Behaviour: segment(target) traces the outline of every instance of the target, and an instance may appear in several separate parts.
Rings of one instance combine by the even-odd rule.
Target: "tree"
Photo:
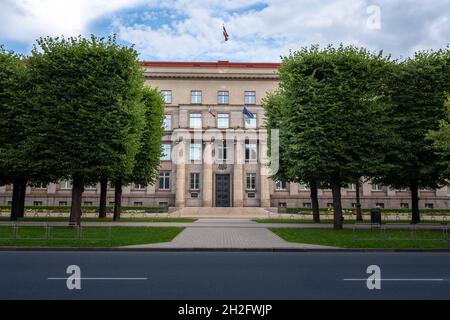
[[[24,215],[24,210],[25,194],[27,183],[30,179],[30,162],[27,156],[27,141],[26,139],[29,126],[35,123],[30,118],[29,108],[32,101],[30,97],[28,68],[23,58],[11,52],[6,51],[0,45],[0,180],[1,184],[13,183],[13,193],[11,211],[11,220],[15,221]]]
[[[85,185],[99,181],[103,177],[116,177],[123,173],[130,174],[133,168],[136,154],[139,148],[140,128],[142,123],[141,90],[143,83],[143,76],[137,53],[134,49],[118,45],[114,36],[105,39],[92,36],[91,38],[42,38],[38,41],[39,49],[34,48],[30,60],[30,67],[33,77],[34,89],[39,101],[34,113],[40,125],[34,127],[31,135],[33,148],[30,153],[36,166],[45,166],[59,177],[70,178],[73,182],[70,224],[81,224],[81,203]]]
[[[388,98],[385,93],[384,79],[391,60],[381,54],[375,56],[364,49],[342,46],[338,48],[328,47],[322,50],[316,46],[305,48],[284,58],[280,71],[280,93],[283,97],[283,106],[275,123],[280,129],[280,158],[287,163],[282,166],[281,175],[308,180],[312,179],[332,189],[334,214],[334,229],[342,229],[343,219],[341,199],[341,189],[346,183],[353,182],[355,174],[370,176],[382,168],[385,156],[383,152],[391,136],[386,124],[387,120],[384,115],[389,107]]]
[[[377,181],[389,186],[400,189],[409,188],[411,192],[412,210],[412,223],[416,224],[420,222],[419,197],[419,189],[434,189],[446,184],[443,174],[448,165],[442,162],[440,156],[433,152],[433,142],[426,138],[428,133],[439,129],[440,122],[446,118],[446,109],[444,105],[446,98],[445,92],[449,91],[450,81],[449,77],[450,67],[449,50],[435,52],[421,52],[397,65],[389,81],[393,106],[390,118],[400,139],[397,145],[397,152],[390,155],[386,160],[392,166]]]
[[[149,185],[155,183],[159,175],[160,159],[162,153],[161,146],[161,141],[164,134],[163,124],[164,114],[164,108],[165,104],[159,91],[145,86],[142,90],[142,102],[145,112],[145,123],[142,129],[142,133],[139,152],[136,154],[134,167],[130,176],[121,178],[119,183],[128,182],[144,185]],[[116,182],[116,193],[115,200],[114,221],[120,220],[121,208],[121,188],[118,187]]]

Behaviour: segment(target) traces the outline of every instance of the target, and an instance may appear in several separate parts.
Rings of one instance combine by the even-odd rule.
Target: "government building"
[[[226,61],[213,62],[143,62],[147,85],[160,89],[166,104],[164,125],[165,131],[159,180],[154,186],[130,185],[123,188],[123,206],[156,206],[181,208],[188,207],[218,207],[311,208],[310,193],[306,186],[271,180],[267,156],[267,133],[264,127],[264,114],[262,102],[267,93],[276,90],[278,86],[277,63],[234,63]],[[393,190],[386,187],[366,182],[361,186],[362,208],[380,207],[389,208],[411,208],[409,190]],[[61,181],[57,184],[27,187],[26,205],[45,206],[69,206],[71,201],[71,181]],[[450,208],[450,188],[446,187],[439,190],[420,190],[421,208]],[[86,186],[83,198],[84,206],[98,206],[101,185]],[[341,191],[344,208],[354,208],[356,194],[355,185],[349,185]],[[0,191],[0,205],[11,204],[12,186],[1,186]],[[319,190],[320,207],[325,208],[332,206],[331,190]],[[108,191],[108,201],[111,206],[114,200],[114,190],[112,184]],[[249,111],[246,115],[244,109]]]

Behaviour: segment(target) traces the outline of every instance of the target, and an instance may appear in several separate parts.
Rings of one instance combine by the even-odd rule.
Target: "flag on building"
[[[229,35],[224,25],[223,27],[223,33],[225,41],[226,43],[229,39]]]
[[[249,119],[256,119],[255,115],[246,108],[248,107],[244,107],[243,112],[244,115]]]
[[[209,113],[214,117],[216,117],[216,114],[215,114],[213,109],[211,108],[209,108]]]

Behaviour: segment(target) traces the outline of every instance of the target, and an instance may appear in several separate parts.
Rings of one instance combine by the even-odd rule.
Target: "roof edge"
[[[143,61],[142,65],[146,67],[152,67],[185,68],[251,68],[255,69],[259,68],[264,69],[277,69],[282,65],[279,63],[270,63],[260,62],[262,63],[254,62],[231,62],[227,61],[209,62],[181,62],[159,61],[154,62],[150,61]]]

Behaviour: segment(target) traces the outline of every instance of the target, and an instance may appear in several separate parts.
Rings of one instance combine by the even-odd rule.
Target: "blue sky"
[[[143,60],[168,61],[215,61],[219,60],[242,61],[278,61],[291,50],[314,44],[327,45],[349,44],[366,47],[374,51],[384,50],[396,57],[410,56],[415,51],[446,47],[450,42],[450,0],[351,0],[167,0],[163,1],[151,0],[0,0],[0,43],[9,49],[28,55],[36,39],[41,36],[106,35],[116,33],[120,42],[127,45],[135,44]],[[231,37],[229,42],[224,42],[222,34],[222,24],[225,24]]]

